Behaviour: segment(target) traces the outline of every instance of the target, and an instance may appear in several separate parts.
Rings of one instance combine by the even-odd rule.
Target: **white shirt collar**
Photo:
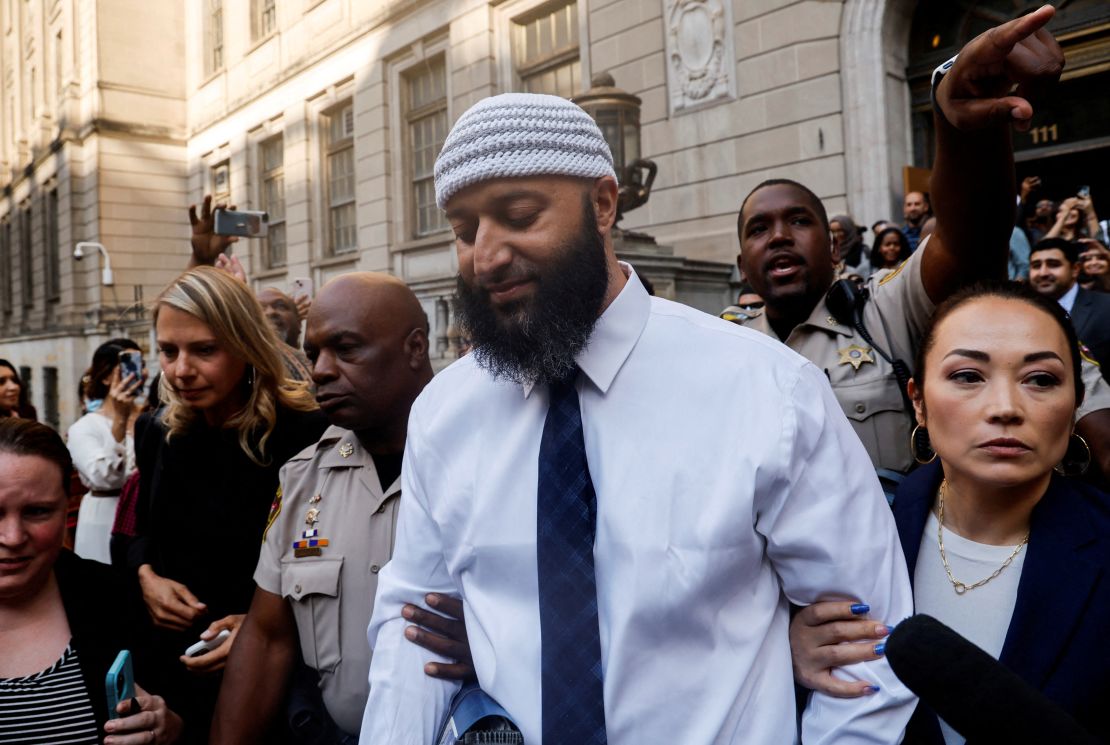
[[[1061,306],[1070,314],[1072,311],[1077,295],[1079,288],[1078,282],[1074,282],[1072,286],[1058,301]]]
[[[637,342],[649,316],[651,299],[629,263],[618,262],[628,280],[618,295],[597,320],[586,347],[576,356],[576,362],[583,373],[604,395],[607,391]],[[523,394],[527,398],[534,387],[533,383],[523,384]]]

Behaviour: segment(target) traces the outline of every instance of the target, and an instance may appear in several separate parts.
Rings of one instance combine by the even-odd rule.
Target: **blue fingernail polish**
[[[857,604],[853,604],[850,608],[850,612],[855,615],[860,615],[868,613],[870,611],[870,607],[868,604],[861,603]]]
[[[874,686],[870,686],[865,690],[869,694],[874,694],[879,692],[880,690],[880,686],[876,686],[872,685]]]
[[[876,644],[874,648],[874,653],[877,655],[883,655],[885,651],[885,646],[886,646],[885,642],[881,642]]]

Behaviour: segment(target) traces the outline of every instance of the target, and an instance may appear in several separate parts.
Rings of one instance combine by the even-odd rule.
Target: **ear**
[[[406,338],[404,344],[404,348],[410,369],[417,370],[421,369],[428,362],[429,354],[429,344],[427,332],[422,328],[419,327],[412,330]]]
[[[832,260],[834,266],[839,263],[841,259],[840,250],[840,241],[830,232],[828,233],[830,244],[830,253]]]
[[[595,180],[591,195],[597,217],[597,228],[600,233],[607,234],[615,224],[619,202],[619,192],[616,180],[608,175]]]
[[[911,378],[907,383],[907,392],[913,404],[915,415],[916,423],[923,427],[927,427],[923,394],[917,385],[915,380]]]
[[[736,265],[740,273],[742,277],[744,273],[742,261],[742,252],[738,252],[736,256]]]

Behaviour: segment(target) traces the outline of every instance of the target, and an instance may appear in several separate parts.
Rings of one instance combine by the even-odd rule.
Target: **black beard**
[[[596,227],[596,219],[592,206],[587,203],[583,207],[582,226],[574,239],[556,249],[544,266],[533,266],[530,271],[537,281],[533,297],[495,310],[485,289],[469,286],[459,275],[454,303],[458,321],[470,334],[477,363],[497,378],[524,384],[548,384],[568,378],[576,369],[575,357],[586,347],[604,301],[609,279],[603,239]],[[491,282],[505,281],[506,277],[494,277]]]

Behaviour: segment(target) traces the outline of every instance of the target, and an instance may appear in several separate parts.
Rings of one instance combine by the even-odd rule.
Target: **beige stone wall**
[[[0,4],[0,189],[0,220],[13,223],[10,271],[13,300],[11,313],[0,313],[0,354],[31,368],[34,403],[45,416],[45,371],[57,368],[60,424],[65,428],[80,411],[75,387],[96,345],[110,336],[127,334],[147,347],[147,327],[141,309],[186,262],[188,229],[181,206],[186,202],[184,19],[185,0],[31,0]],[[110,288],[101,284],[101,258],[93,252],[80,262],[71,256],[78,240],[103,243],[110,253],[115,282]],[[25,298],[22,285],[21,210],[31,207],[31,294]],[[58,191],[57,257],[48,256],[47,210],[50,190]],[[49,264],[58,266],[59,293],[50,298],[45,290]]]
[[[660,171],[649,204],[627,216],[627,226],[652,233],[687,256],[731,263],[737,254],[736,220],[740,201],[758,182],[771,177],[794,178],[808,185],[822,198],[830,212],[845,208],[844,164],[837,37],[842,3],[832,0],[733,0],[736,99],[669,117],[666,103],[663,2],[640,2],[636,0],[595,0],[591,4],[591,61],[595,71],[610,70],[617,84],[642,98],[643,154],[657,162]]]

